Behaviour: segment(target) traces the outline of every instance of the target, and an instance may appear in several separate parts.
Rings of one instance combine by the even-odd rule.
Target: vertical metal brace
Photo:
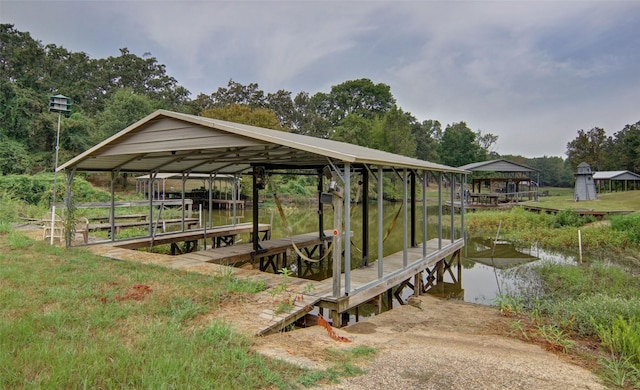
[[[378,279],[382,279],[383,275],[383,266],[384,244],[383,221],[383,204],[384,200],[383,189],[383,170],[382,166],[378,166],[378,176],[377,180],[378,188],[377,202],[378,208]]]
[[[340,231],[342,227],[342,217],[344,201],[345,200],[334,194],[332,198],[334,216],[333,243],[332,241],[333,250],[332,254],[333,264],[333,277],[332,281],[333,285],[333,297],[337,298],[341,296],[341,289],[342,243],[342,235]],[[337,177],[337,173],[333,170],[332,175],[332,181],[336,181]]]
[[[75,217],[73,212],[72,193],[72,188],[73,178],[76,170],[75,166],[74,168],[68,171],[66,177],[66,185],[65,204],[67,212],[67,223],[68,227],[75,223]],[[73,239],[70,229],[65,229],[65,243],[66,247],[70,247]],[[72,231],[75,232],[75,230]]]
[[[455,209],[455,196],[456,178],[454,173],[449,173],[450,181],[450,202],[451,206],[450,225],[451,232],[450,235],[451,243],[455,242],[455,227],[454,223]]]
[[[403,268],[406,268],[408,261],[408,182],[408,174],[407,169],[403,169],[403,173],[402,177],[403,181],[403,201],[404,205],[403,212]]]
[[[438,177],[437,175],[438,181],[438,249],[441,250],[442,248],[442,219],[443,215],[442,194],[442,180],[443,176],[442,172],[438,172]]]
[[[427,172],[423,170],[422,179],[422,197],[423,209],[422,207],[423,219],[422,239],[423,245],[423,259],[426,259],[427,255],[427,225],[428,227],[427,219],[428,215],[427,214],[427,195],[428,179]]]
[[[342,233],[344,236],[344,246],[345,268],[345,295],[349,296],[350,288],[351,255],[351,220],[350,216],[351,200],[350,196],[351,176],[351,166],[349,163],[345,163],[344,168],[344,187],[345,185],[344,194],[344,230]]]

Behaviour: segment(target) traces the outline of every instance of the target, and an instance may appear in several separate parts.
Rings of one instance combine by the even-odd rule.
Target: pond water
[[[536,247],[519,248],[506,242],[498,241],[493,245],[495,237],[491,238],[472,237],[467,239],[462,258],[462,286],[448,286],[443,295],[478,304],[491,305],[501,293],[516,292],[523,288],[526,281],[522,276],[527,273],[528,268],[541,262],[557,262],[571,264],[576,264],[576,260],[573,256],[560,253],[551,253]],[[397,203],[386,203],[384,209],[384,232],[395,224],[384,244],[385,255],[401,251],[403,241],[402,214],[396,219],[401,204]],[[318,227],[317,210],[313,207],[303,208],[285,207],[285,216],[287,224],[292,227],[292,235],[317,231]],[[276,208],[265,207],[260,208],[260,223],[270,223],[272,227],[272,238],[287,237],[286,230]],[[214,226],[233,224],[233,213],[228,210],[214,210],[211,217]],[[437,238],[437,207],[428,207],[427,239]],[[378,236],[377,205],[371,203],[369,207],[370,234],[373,239]],[[354,231],[361,231],[362,206],[353,208],[351,223]],[[236,210],[236,223],[252,221],[252,210]],[[324,206],[324,229],[332,229],[333,219],[331,207]],[[443,233],[445,240],[450,238],[450,215],[443,215]],[[319,270],[309,278],[320,280],[331,275],[331,269]],[[361,263],[360,252],[352,249],[352,265],[357,266]],[[377,258],[377,242],[370,242],[370,257],[373,261]],[[416,237],[422,237],[422,214],[419,210]],[[352,242],[355,247],[361,248],[361,237],[354,235]],[[459,222],[456,222],[455,233],[456,237],[460,237]],[[406,298],[412,294],[409,288],[403,294]],[[450,276],[446,273],[445,282],[451,282]],[[202,219],[208,222],[209,218],[206,213]],[[240,237],[240,240],[248,240],[248,237]]]
[[[569,264],[577,264],[574,256],[547,252],[535,246],[528,248],[519,248],[509,243],[499,242],[495,248],[486,246],[487,241],[476,238],[469,238],[467,242],[462,262],[462,287],[464,291],[464,301],[487,305],[491,305],[500,294],[511,293],[519,294],[524,288],[528,288],[528,269],[543,262],[549,262]],[[486,248],[480,254],[488,257],[479,257],[475,249],[479,246]],[[495,257],[489,256],[492,251]]]

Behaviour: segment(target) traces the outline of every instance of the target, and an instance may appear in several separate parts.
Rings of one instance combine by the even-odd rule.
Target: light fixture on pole
[[[60,131],[61,113],[70,113],[71,103],[71,99],[59,94],[50,98],[49,111],[56,112],[58,113],[58,117],[56,137],[54,170],[54,177],[52,198],[51,207],[51,221],[50,244],[53,245],[54,239],[55,209],[57,186],[57,172],[59,148],[59,139]]]

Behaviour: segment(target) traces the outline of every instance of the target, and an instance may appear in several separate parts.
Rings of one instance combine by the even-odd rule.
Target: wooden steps
[[[261,336],[279,332],[283,330],[288,326],[304,316],[314,308],[315,304],[321,300],[321,297],[302,294],[299,296],[303,299],[296,299],[293,304],[291,310],[281,313],[277,313],[277,315],[273,309],[263,309],[258,317],[267,322],[267,325],[262,327],[257,333],[256,335]]]

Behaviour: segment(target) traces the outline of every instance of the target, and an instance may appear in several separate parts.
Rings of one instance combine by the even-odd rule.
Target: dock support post
[[[378,216],[378,256],[377,263],[378,279],[382,279],[383,275],[384,242],[383,212],[383,204],[384,200],[383,191],[383,176],[384,172],[380,165],[378,168],[377,196]]]
[[[252,210],[253,224],[253,229],[254,233],[258,233],[259,214],[258,210],[259,206],[259,193],[257,177],[256,167],[254,167],[252,177],[252,198],[253,206]],[[258,234],[253,234],[253,250],[257,252],[262,247],[260,247]]]
[[[362,234],[362,262],[361,266],[368,266],[369,247],[369,211],[368,204],[369,182],[369,171],[363,168],[362,173],[362,227],[363,225]],[[356,203],[358,200],[356,198]]]
[[[115,240],[116,233],[115,222],[115,193],[114,195],[115,190],[114,185],[115,187],[115,178],[116,172],[112,169],[110,177],[110,210],[109,214],[110,232],[110,239],[113,243]],[[149,186],[147,191],[151,191],[151,187]],[[149,192],[149,196],[151,196],[151,192]],[[151,206],[149,210],[152,210]],[[149,232],[151,231],[149,227]],[[151,175],[150,178],[151,181]]]
[[[414,277],[414,296],[420,296],[422,288],[422,271],[419,271]]]
[[[67,223],[75,223],[75,216],[73,210],[72,193],[72,189],[73,179],[76,169],[75,167],[68,171],[67,170],[66,179],[66,192],[64,200],[65,206],[67,213]],[[71,233],[71,229],[65,229],[65,243],[66,247],[70,247],[72,245],[73,237]],[[84,243],[87,244],[86,234]],[[52,230],[52,237],[53,235],[53,228]]]
[[[451,243],[455,243],[455,227],[454,223],[455,213],[455,206],[454,208],[455,201],[456,177],[454,173],[449,173],[450,181],[450,198],[451,202],[450,225],[450,231],[451,229],[450,237]]]
[[[462,272],[461,255],[461,251],[460,249],[457,253],[457,282],[461,284],[462,280]]]
[[[438,229],[438,249],[441,250],[442,248],[442,236],[443,232],[442,225],[443,210],[442,199],[442,184],[443,176],[442,172],[438,172]]]
[[[340,327],[341,325],[341,317],[340,312],[339,314],[337,310],[331,310],[330,314],[333,326],[336,327]]]
[[[444,282],[444,277],[445,263],[446,259],[441,259],[443,260],[438,261],[436,267],[437,267],[436,280],[436,284],[439,284]]]
[[[408,178],[407,169],[403,169],[403,200],[404,204],[403,213],[403,268],[406,268],[408,264],[408,239],[409,241],[408,232],[408,210],[409,206],[408,199]]]
[[[342,236],[344,232],[342,232],[342,223],[343,203],[346,200],[340,196],[335,191],[333,195],[334,221],[333,225],[334,227],[334,233],[332,245],[333,249],[332,257],[333,263],[333,274],[332,272],[333,280],[333,297],[336,298],[340,297],[341,293],[342,248]],[[337,175],[334,171],[332,174],[332,181],[337,181]]]
[[[351,219],[350,217],[351,201],[350,189],[351,185],[351,166],[349,163],[345,163],[344,168],[344,217],[344,231],[340,233],[344,235],[344,240],[345,278],[345,295],[349,295],[350,289],[351,257],[351,240],[350,236],[351,230]],[[340,229],[339,225],[335,225]]]
[[[318,226],[319,238],[323,239],[324,225],[324,207],[322,202],[323,182],[324,175],[322,170],[318,170],[318,185],[317,189],[318,193],[318,202],[317,206],[318,208]],[[324,255],[324,247],[320,247],[320,257],[322,258]]]
[[[185,196],[184,195],[186,191],[186,180],[188,179],[188,175],[183,172],[181,177],[182,181],[182,190],[181,209],[181,217],[182,221],[181,226],[181,232],[185,232],[185,222],[184,224],[185,216],[185,207],[186,205],[185,200]],[[191,208],[189,211],[189,219],[191,216]],[[163,227],[163,233],[164,231],[164,225]]]
[[[422,214],[423,218],[422,229],[422,245],[423,243],[422,252],[423,258],[427,258],[427,242],[428,238],[427,233],[428,220],[427,209],[427,196],[426,196],[428,184],[428,176],[426,171],[423,171],[422,190]]]
[[[416,188],[416,176],[415,171],[411,170],[409,174],[410,184],[410,197],[411,201],[410,220],[410,243],[411,247],[417,247],[416,234]]]

